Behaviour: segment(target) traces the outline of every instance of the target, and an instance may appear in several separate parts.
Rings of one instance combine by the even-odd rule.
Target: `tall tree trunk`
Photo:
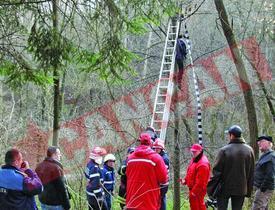
[[[53,129],[53,136],[52,145],[57,146],[58,144],[58,134],[59,128],[60,110],[60,83],[58,71],[57,69],[54,69],[53,75],[54,77],[54,108]]]
[[[41,102],[41,120],[43,123],[46,119],[45,115],[46,113],[46,109],[45,111],[46,107],[46,100],[45,102],[46,90],[45,92],[42,88],[42,93],[43,93],[40,98]]]
[[[178,180],[180,179],[180,155],[179,136],[179,114],[177,106],[177,86],[174,90],[174,92],[175,102],[176,100],[174,114],[175,118],[174,138],[174,157],[173,161],[174,175],[174,198],[173,209],[176,210],[180,210],[181,203],[180,196],[180,184]]]
[[[252,91],[249,79],[247,75],[243,60],[241,56],[240,50],[238,48],[237,42],[234,36],[234,34],[228,20],[228,18],[226,10],[224,6],[223,0],[214,0],[219,16],[222,26],[223,31],[226,38],[232,54],[237,71],[240,79],[242,91],[243,93],[246,106],[248,123],[249,129],[250,139],[250,143],[254,150],[256,158],[257,156],[258,158],[258,148],[256,142],[256,141],[258,134],[257,118],[256,113]]]
[[[177,103],[178,103],[178,83],[177,85],[178,78],[174,78],[174,82],[172,98],[174,99],[174,105],[175,103],[174,110],[174,125],[175,123],[174,132],[174,157],[173,161],[174,175],[174,193],[173,206],[173,210],[180,210],[181,203],[180,194],[180,184],[178,180],[180,179],[180,154],[179,135],[179,116],[180,116]],[[176,72],[177,71],[176,75],[178,76],[178,70],[176,62],[175,61],[174,68],[174,72]],[[171,19],[173,20],[171,21],[177,21],[176,17]],[[180,31],[175,31],[175,29],[174,29],[173,33],[177,33]],[[175,23],[172,24],[175,25]]]
[[[60,110],[60,81],[58,69],[58,66],[54,66],[53,74],[54,80],[54,109],[53,130],[53,134],[52,145],[57,146],[58,144],[58,134],[59,128]],[[52,16],[54,33],[58,33],[58,0],[52,0],[52,5],[53,11]]]

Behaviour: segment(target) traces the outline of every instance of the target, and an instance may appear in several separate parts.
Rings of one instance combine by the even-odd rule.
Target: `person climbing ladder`
[[[177,40],[176,53],[176,61],[178,68],[178,74],[177,81],[179,89],[181,89],[181,81],[183,76],[184,68],[184,60],[186,59],[187,51],[187,47],[186,49],[187,44],[185,38],[184,39],[183,35],[179,35]]]

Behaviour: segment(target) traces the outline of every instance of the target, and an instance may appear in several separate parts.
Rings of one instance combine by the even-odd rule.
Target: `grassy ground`
[[[187,196],[188,195],[184,192],[182,192],[181,197],[181,210],[190,210],[189,204]],[[173,210],[173,195],[171,191],[169,191],[167,195],[167,210]],[[243,208],[243,210],[250,210],[251,208],[251,203],[253,198],[249,199],[246,199]],[[269,209],[270,210],[275,210],[275,194],[274,192],[273,197],[270,202]],[[118,204],[114,198],[113,206],[112,210],[120,210],[120,208]],[[208,209],[210,210],[210,208]],[[230,210],[229,208],[228,210]]]
[[[75,210],[88,210],[87,205],[88,207],[86,199],[85,191],[78,191],[78,193],[73,191],[72,196],[71,202],[72,208],[70,209]],[[181,194],[181,210],[190,210],[190,209],[186,191],[182,191]],[[173,193],[170,189],[167,194],[167,210],[173,210]],[[253,199],[253,197],[249,199],[246,199],[243,208],[243,210],[250,210],[251,208],[251,202]],[[118,202],[117,203],[116,195],[113,199],[112,210],[119,210],[121,209]],[[269,206],[269,210],[275,210],[275,193],[274,193]],[[40,210],[40,208],[39,201],[37,199],[37,203]],[[230,209],[231,208],[227,209],[230,210]]]

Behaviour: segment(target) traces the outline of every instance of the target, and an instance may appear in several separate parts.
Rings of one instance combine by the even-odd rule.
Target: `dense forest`
[[[171,163],[170,174],[169,209],[187,209],[185,189],[180,189],[176,180],[184,175],[190,156],[188,149],[190,145],[198,140],[196,99],[192,73],[194,67],[199,88],[202,105],[202,119],[203,141],[207,157],[213,162],[219,148],[227,143],[226,129],[233,124],[239,124],[244,131],[244,137],[247,143],[251,145],[258,157],[257,136],[265,134],[275,137],[274,83],[275,47],[275,12],[273,0],[185,0],[179,1],[169,0],[102,0],[0,0],[0,120],[0,146],[1,152],[0,164],[4,162],[4,151],[12,147],[19,147],[33,169],[45,156],[47,145],[59,145],[63,154],[62,161],[66,169],[73,197],[73,209],[85,209],[85,179],[82,174],[91,149],[95,146],[102,146],[117,157],[117,167],[124,158],[128,147],[134,145],[140,133],[150,124],[169,20],[174,17],[184,16],[179,33],[189,32],[194,66],[190,65],[190,59],[186,58],[181,90],[175,87],[170,110],[170,115],[165,144]]]

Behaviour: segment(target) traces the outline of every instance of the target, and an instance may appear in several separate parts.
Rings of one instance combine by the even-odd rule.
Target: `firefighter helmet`
[[[104,158],[104,162],[106,162],[110,160],[111,161],[115,161],[116,159],[114,155],[112,154],[107,154]]]
[[[153,144],[153,148],[156,149],[162,149],[163,150],[165,148],[164,143],[164,141],[158,138],[157,138]]]

